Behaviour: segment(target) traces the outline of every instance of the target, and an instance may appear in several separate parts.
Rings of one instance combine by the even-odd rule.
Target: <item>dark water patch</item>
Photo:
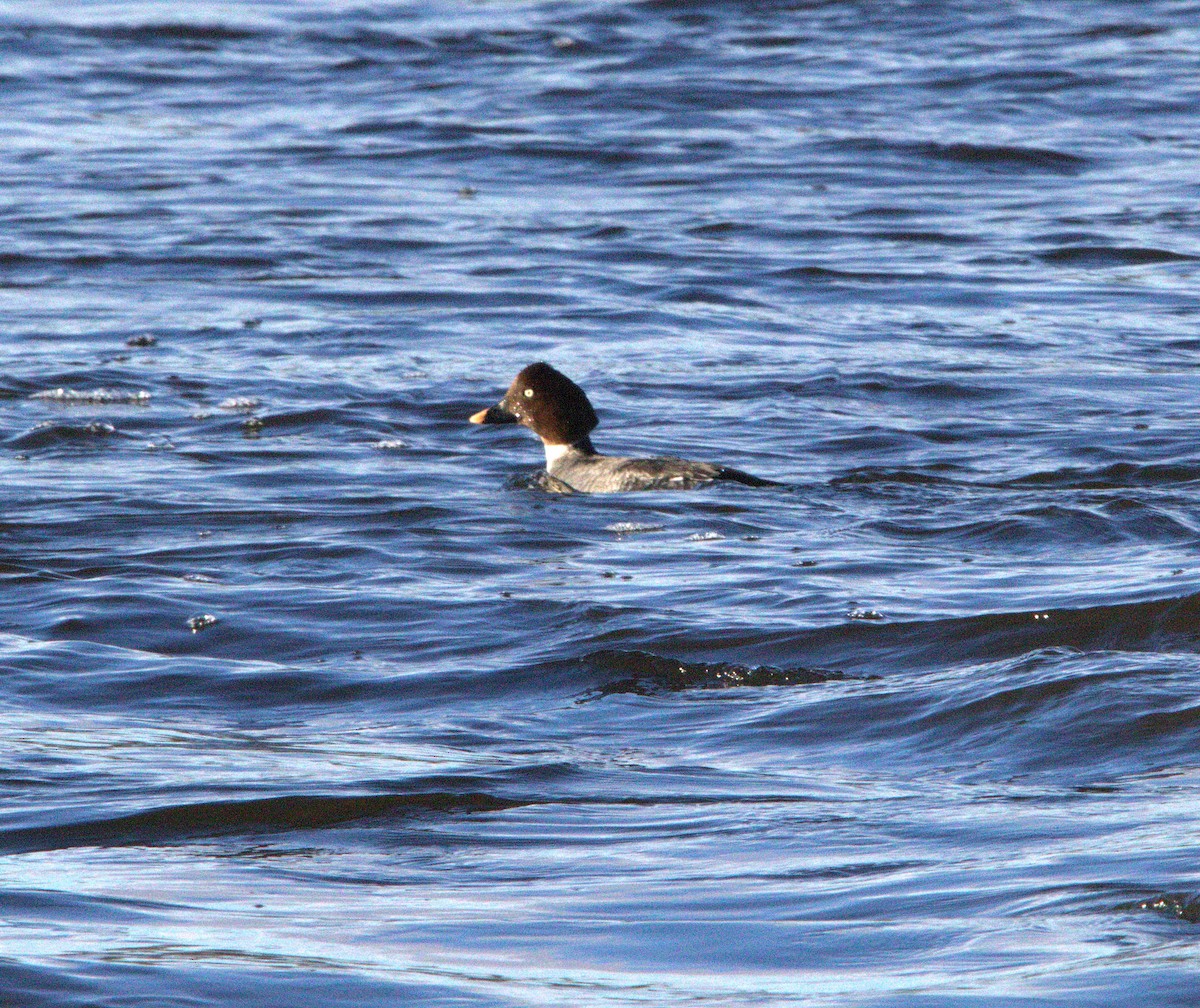
[[[951,143],[896,141],[872,137],[826,141],[823,146],[836,151],[871,153],[892,153],[981,168],[992,171],[1017,172],[1041,172],[1064,175],[1077,175],[1092,166],[1092,160],[1086,157],[1046,148],[979,144],[963,142]]]
[[[697,689],[724,689],[728,688],[809,685],[847,678],[844,673],[823,669],[799,668],[779,668],[771,666],[750,667],[724,662],[684,662],[643,651],[606,650],[594,653],[580,660],[590,674],[599,674],[607,680],[590,693],[590,698],[625,693],[647,696]]]
[[[533,130],[514,122],[499,124],[485,122],[473,123],[427,121],[413,119],[357,121],[338,128],[334,132],[350,136],[387,136],[394,135],[411,136],[418,134],[429,139],[443,142],[469,140],[479,136],[497,135],[502,136],[522,136],[532,134]]]
[[[817,439],[810,444],[809,450],[815,453],[838,456],[854,453],[871,454],[886,454],[902,452],[914,446],[919,439],[912,433],[904,431],[894,431],[881,428],[873,430],[868,429],[861,433],[853,435]]]
[[[507,308],[537,308],[570,303],[568,298],[543,291],[490,289],[473,291],[444,288],[400,288],[392,290],[365,288],[357,290],[342,290],[323,288],[315,280],[313,288],[305,293],[308,298],[318,301],[380,307],[396,306],[502,309]]]
[[[18,451],[28,451],[46,449],[80,447],[92,448],[105,444],[118,433],[114,425],[101,421],[96,421],[85,424],[44,423],[33,429],[4,441],[4,447]]]
[[[600,240],[610,240],[625,237],[630,234],[630,229],[622,225],[609,225],[584,232],[581,237]]]
[[[253,419],[254,430],[266,433],[333,427],[360,427],[359,419],[353,410],[330,407],[314,407],[308,409],[258,413]]]
[[[212,171],[200,173],[182,173],[169,169],[157,172],[124,172],[105,169],[84,173],[84,179],[91,182],[96,186],[117,192],[138,193],[149,193],[192,188],[202,189],[226,184],[228,180],[225,175]],[[125,76],[128,81],[139,84],[172,83],[174,79],[168,76],[133,74]]]
[[[1096,267],[1124,266],[1193,261],[1200,256],[1153,248],[1104,246],[1083,246],[1078,245],[1056,248],[1039,254],[1038,258],[1045,262],[1057,265]]]
[[[1156,711],[1142,714],[1113,729],[1108,733],[1113,742],[1131,743],[1144,742],[1158,743],[1161,739],[1183,733],[1195,741],[1200,735],[1200,706],[1192,705],[1166,711]]]
[[[697,285],[692,285],[682,288],[673,288],[660,295],[660,299],[667,302],[683,304],[708,304],[720,306],[758,308],[765,307],[765,302],[730,295],[716,288]]]
[[[731,40],[733,44],[740,45],[750,49],[773,50],[794,48],[811,40],[811,36],[787,35],[749,35],[740,37]]]
[[[370,25],[333,21],[324,29],[305,28],[296,33],[304,41],[340,49],[359,47],[383,50],[393,56],[399,53],[429,57],[434,46],[430,41],[414,36]]]
[[[928,469],[900,469],[881,467],[860,467],[830,481],[831,486],[868,486],[892,484],[915,486],[941,486],[958,485],[958,481]]]
[[[100,25],[77,29],[81,33],[94,38],[142,44],[208,44],[230,42],[241,42],[265,37],[267,33],[262,30],[230,25],[175,22],[169,23],[134,25]]]
[[[363,56],[354,56],[334,62],[329,68],[332,73],[374,72],[387,65],[382,60]]]
[[[374,253],[385,253],[423,251],[439,247],[441,243],[430,239],[368,236],[330,236],[321,240],[322,246],[333,251],[354,251]]]
[[[344,148],[336,144],[307,141],[285,141],[255,148],[255,153],[269,157],[278,155],[293,156],[318,164],[346,156]],[[285,219],[295,218],[328,216],[328,213],[300,208],[294,211],[288,210],[275,211],[275,214]]]
[[[85,253],[56,256],[13,253],[0,256],[0,268],[36,267],[45,269],[86,271],[119,270],[123,268],[168,270],[178,267],[193,267],[199,269],[268,270],[276,268],[279,264],[274,258],[240,253],[208,254],[181,252],[162,256],[147,256],[129,253]]]
[[[839,219],[851,220],[866,219],[906,219],[917,216],[922,216],[924,211],[912,208],[900,206],[873,206],[840,215]]]
[[[1142,22],[1120,22],[1100,25],[1076,32],[1077,37],[1092,40],[1098,40],[1119,38],[1143,38],[1166,33],[1169,29],[1163,26]]]
[[[194,81],[194,75],[142,70],[110,70],[95,75],[104,84],[129,85],[138,88],[161,88],[166,89],[188,85]],[[125,183],[121,188],[131,191],[152,191],[171,188],[184,183],[176,181],[139,179]]]
[[[886,230],[865,232],[863,236],[873,238],[905,243],[946,245],[962,245],[975,243],[980,240],[975,237],[930,230]]]
[[[910,282],[934,282],[948,278],[937,273],[919,273],[895,271],[876,271],[848,270],[810,265],[799,267],[792,267],[775,271],[768,275],[778,279],[806,281],[815,284],[859,283],[874,284],[886,284]]]
[[[561,143],[537,143],[521,141],[502,148],[493,146],[487,148],[488,152],[519,158],[523,160],[533,159],[570,164],[583,163],[607,168],[639,164],[654,164],[660,159],[652,152],[641,151],[628,147],[583,146]]]
[[[39,256],[26,253],[5,252],[0,254],[0,268],[24,267],[29,266],[41,266],[46,265],[46,260]]]
[[[1120,911],[1149,911],[1162,916],[1179,920],[1192,924],[1200,924],[1200,897],[1189,893],[1163,893],[1137,901],[1119,905],[1116,909]]]
[[[847,388],[851,388],[866,394],[933,402],[988,401],[1012,397],[1012,390],[1001,386],[905,375],[884,374],[876,376],[868,375],[848,377],[842,384]]]
[[[106,210],[83,211],[73,215],[71,219],[81,222],[169,219],[176,217],[178,213],[166,207],[140,206],[136,208],[125,208]],[[0,265],[5,261],[6,256],[0,256]]]
[[[711,174],[697,172],[690,174],[655,175],[650,177],[640,177],[634,184],[638,186],[653,189],[681,189],[693,187],[701,187],[715,180]]]
[[[12,854],[86,846],[149,846],[231,835],[266,835],[297,830],[320,829],[370,819],[496,811],[516,807],[522,803],[481,793],[443,792],[335,796],[321,795],[289,795],[251,800],[206,802],[154,809],[129,815],[50,826],[0,830],[0,850]]]
[[[955,143],[918,145],[917,150],[926,156],[958,163],[981,166],[990,169],[1014,171],[1027,170],[1038,170],[1056,174],[1073,175],[1082,172],[1093,164],[1089,158],[1050,149]]]
[[[1075,89],[1086,92],[1103,87],[1118,86],[1123,83],[1120,77],[1111,75],[1103,76],[1094,71],[1086,74],[1068,70],[1047,70],[1032,67],[1016,72],[1008,68],[992,71],[972,71],[965,73],[941,73],[925,81],[925,86],[934,91],[946,91],[979,89],[986,92],[1002,91],[1016,98],[1025,95],[1047,96]]]
[[[937,378],[927,374],[907,374],[883,370],[868,369],[860,371],[834,372],[822,371],[806,378],[765,377],[759,385],[763,392],[779,398],[812,398],[836,400],[882,400],[926,405],[953,404],[960,401],[985,402],[1013,398],[1014,390],[1006,384],[974,380]],[[697,393],[703,391],[733,400],[745,396],[745,389],[739,385],[729,387],[697,384],[694,388]]]
[[[595,89],[591,87],[569,86],[553,86],[539,92],[538,98],[548,101],[569,101],[573,99],[589,98],[595,94]]]
[[[1200,461],[1175,463],[1150,463],[1120,462],[1099,468],[1086,468],[1066,467],[1054,471],[1034,473],[1008,481],[1003,485],[1013,487],[1050,487],[1058,489],[1117,489],[1141,487],[1166,487],[1192,483],[1200,479]]]
[[[359,136],[390,135],[395,133],[408,134],[424,129],[426,124],[418,120],[406,119],[404,120],[372,120],[356,122],[335,128],[334,132],[349,136]]]
[[[686,233],[694,237],[707,238],[724,238],[751,230],[746,224],[730,221],[695,226],[687,229]]]

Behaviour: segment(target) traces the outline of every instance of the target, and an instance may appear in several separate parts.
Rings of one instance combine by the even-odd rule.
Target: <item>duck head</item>
[[[473,424],[521,424],[531,429],[546,445],[567,446],[586,441],[589,434],[598,425],[598,418],[586,395],[580,387],[549,364],[537,362],[522,369],[512,383],[500,403],[480,411],[469,417]]]

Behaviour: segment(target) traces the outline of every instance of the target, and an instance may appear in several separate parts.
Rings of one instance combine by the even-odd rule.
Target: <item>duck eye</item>
[[[534,390],[530,388],[525,388],[523,393],[526,398],[532,398],[534,395]]]

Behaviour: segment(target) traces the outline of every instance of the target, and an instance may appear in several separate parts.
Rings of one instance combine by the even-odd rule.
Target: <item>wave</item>
[[[851,282],[874,283],[917,282],[936,282],[950,279],[946,275],[932,272],[919,272],[846,270],[809,265],[800,267],[792,267],[774,271],[769,274],[773,278],[789,280],[800,280],[816,282]]]
[[[171,22],[134,25],[97,26],[81,29],[80,33],[91,37],[136,43],[211,43],[244,41],[263,36],[264,32],[250,28],[211,23],[195,23]]]
[[[0,852],[23,853],[87,846],[133,846],[184,841],[217,836],[324,828],[361,820],[404,816],[497,811],[518,806],[521,802],[473,792],[439,791],[341,796],[313,795],[287,795],[258,799],[219,801],[177,805],[120,816],[55,825],[0,830]]]
[[[835,487],[848,486],[871,486],[893,484],[917,486],[954,486],[961,485],[961,481],[937,474],[952,468],[946,464],[937,464],[918,469],[897,469],[882,467],[863,467],[852,469],[844,475],[831,480],[830,485]]]
[[[918,519],[887,518],[869,522],[866,526],[896,540],[929,541],[962,546],[967,544],[1011,551],[1027,549],[1042,555],[1055,544],[1068,548],[1117,545],[1132,539],[1194,543],[1197,537],[1197,529],[1163,510],[1137,501],[1116,501],[1105,505],[1073,506],[1050,504],[1019,508],[982,519],[936,524],[923,517]],[[936,485],[932,480],[912,481],[927,486]]]
[[[645,651],[602,650],[587,656],[580,661],[590,672],[606,679],[587,696],[592,698],[621,693],[629,693],[646,696],[695,689],[725,689],[735,687],[755,687],[808,685],[848,678],[844,673],[831,670],[810,668],[780,668],[772,666],[752,667],[725,662],[684,662]],[[615,674],[620,678],[607,679]]]
[[[4,447],[14,450],[30,450],[80,445],[93,446],[116,434],[116,429],[109,423],[98,421],[80,425],[53,423],[46,423],[4,441]]]
[[[723,662],[678,661],[660,644],[646,650],[592,652],[578,660],[598,682],[592,688],[611,691],[614,683],[635,691],[643,684],[652,691],[679,688],[809,684],[865,675],[887,675],[902,670],[929,671],[976,662],[1006,661],[1028,654],[1066,648],[1072,652],[1193,655],[1200,652],[1200,593],[1157,600],[1107,605],[997,613],[923,621],[850,620],[822,627],[757,634],[708,632],[671,635],[664,640],[668,647],[767,653],[792,656],[788,664],[755,666]]]
[[[784,669],[837,670],[849,676],[908,674],[924,674],[971,664],[1011,660],[1027,654],[1061,647],[1084,653],[1119,652],[1147,655],[1191,656],[1200,653],[1200,593],[1132,602],[986,613],[933,619],[891,620],[849,619],[811,627],[757,631],[743,627],[684,628],[643,638],[638,646],[657,655],[718,655],[755,667],[753,656]]]
[[[832,486],[898,483],[925,485],[941,484],[997,489],[1041,488],[1067,490],[1113,490],[1149,487],[1172,487],[1200,481],[1200,461],[1187,462],[1140,463],[1122,462],[1094,468],[1074,467],[1031,473],[1008,480],[994,482],[943,475],[966,471],[963,467],[950,463],[935,463],[921,467],[902,468],[867,466],[855,468],[831,480]],[[987,398],[988,391],[955,385],[942,390],[936,388],[900,390],[902,394],[918,398],[925,394],[930,398]]]
[[[185,619],[203,610],[178,606],[155,622],[158,652],[121,646],[118,634],[109,644],[95,641],[111,632],[95,620],[76,617],[50,628],[56,640],[30,641],[18,638],[0,641],[0,665],[7,699],[72,707],[84,702],[89,709],[201,708],[256,709],[267,695],[275,707],[374,706],[380,703],[414,708],[466,698],[531,696],[594,697],[617,693],[664,694],[687,690],[805,686],[867,676],[924,675],[971,664],[1002,662],[1059,648],[1087,654],[1124,653],[1145,660],[1166,655],[1189,663],[1200,650],[1200,597],[1199,593],[1137,602],[994,613],[926,620],[840,618],[818,626],[768,629],[714,624],[669,626],[632,610],[617,651],[605,646],[613,638],[611,624],[581,630],[549,656],[531,658],[524,647],[493,661],[465,660],[450,668],[442,661],[397,677],[394,663],[354,655],[319,665],[250,659],[239,647],[239,658],[214,656],[218,641],[186,633]],[[31,583],[70,576],[21,563],[8,565],[8,577]],[[558,622],[568,614],[578,620],[581,607],[545,604],[539,618]],[[232,648],[246,631],[244,613],[226,644]]]
[[[1077,174],[1090,166],[1091,162],[1088,158],[1051,149],[998,145],[985,145],[969,143],[924,143],[912,145],[913,151],[927,157],[995,169],[1014,170],[1040,170],[1058,174]]]
[[[186,253],[149,256],[132,253],[83,253],[71,255],[54,255],[19,253],[0,253],[0,268],[13,268],[32,267],[88,270],[115,267],[155,268],[181,266],[208,268],[264,271],[273,269],[281,265],[276,259],[261,255]]]
[[[951,143],[903,141],[874,137],[862,137],[828,141],[823,145],[835,151],[893,153],[997,170],[1016,172],[1042,171],[1054,174],[1072,175],[1081,173],[1093,164],[1089,158],[1048,148],[956,142]]]
[[[1038,254],[1038,258],[1049,264],[1094,267],[1124,266],[1193,261],[1197,260],[1200,256],[1150,247],[1086,246],[1077,245],[1060,247]]]
[[[1135,487],[1159,487],[1190,483],[1200,480],[1200,461],[1166,463],[1144,463],[1122,462],[1096,468],[1078,468],[1070,467],[1044,472],[1033,473],[1008,481],[1001,485],[1009,487],[1051,487],[1065,489],[1117,489]]]
[[[152,397],[150,392],[145,390],[128,391],[103,388],[80,390],[59,387],[33,393],[28,397],[32,399],[50,401],[55,403],[71,405],[80,404],[90,405],[99,404],[120,404],[147,405]]]
[[[1200,895],[1185,893],[1162,893],[1142,900],[1121,904],[1115,909],[1125,911],[1150,911],[1168,917],[1185,921],[1194,924],[1200,924]]]
[[[1101,25],[1078,31],[1077,37],[1090,40],[1123,39],[1142,38],[1164,33],[1170,30],[1164,26],[1140,22],[1121,22]]]

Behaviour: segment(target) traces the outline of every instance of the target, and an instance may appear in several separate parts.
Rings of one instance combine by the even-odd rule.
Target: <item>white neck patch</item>
[[[572,445],[555,445],[544,443],[547,470],[551,468],[555,462],[561,458],[571,450]]]

